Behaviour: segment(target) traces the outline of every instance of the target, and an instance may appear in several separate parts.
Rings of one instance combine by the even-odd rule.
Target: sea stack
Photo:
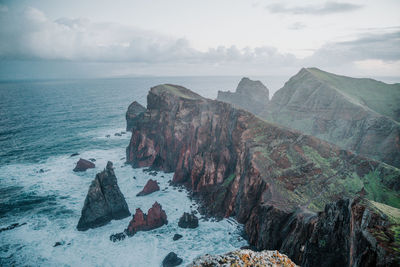
[[[134,215],[127,228],[126,233],[130,236],[134,235],[137,231],[148,231],[162,226],[167,223],[168,225],[167,216],[161,205],[156,201],[148,211],[147,215],[143,213],[143,212],[140,208],[136,209],[136,213]]]
[[[78,162],[76,163],[76,167],[72,170],[75,172],[81,172],[85,171],[90,168],[95,168],[95,164],[92,162],[91,161],[80,158]]]
[[[104,225],[114,219],[116,220],[125,218],[130,216],[128,206],[123,195],[118,186],[117,179],[115,175],[112,162],[107,163],[106,169],[96,175],[90,186],[85,200],[80,219],[76,228],[80,231],[84,231],[90,228],[98,227]]]

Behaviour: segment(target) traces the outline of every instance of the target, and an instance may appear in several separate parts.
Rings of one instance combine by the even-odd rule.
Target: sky
[[[159,76],[238,75],[242,76],[261,75],[293,75],[303,67],[315,67],[335,73],[358,77],[400,77],[400,0],[329,1],[307,0],[180,0],[74,0],[64,1],[58,0],[14,1],[0,0],[0,79],[124,77],[148,75]]]

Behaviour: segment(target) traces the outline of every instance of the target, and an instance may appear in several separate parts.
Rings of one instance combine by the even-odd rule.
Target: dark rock
[[[156,171],[153,171],[149,172],[149,175],[154,176],[158,175],[157,174],[157,172]]]
[[[122,136],[123,135],[127,133],[124,131],[121,132]]]
[[[74,153],[69,156],[72,157],[80,155],[79,153]]]
[[[174,242],[175,241],[181,239],[183,236],[179,234],[175,234],[173,237]]]
[[[76,167],[72,170],[75,172],[80,172],[85,171],[90,168],[95,168],[95,164],[90,161],[80,158],[78,162],[76,163]]]
[[[124,240],[126,238],[126,234],[123,232],[119,233],[113,234],[110,236],[110,241],[115,242]]]
[[[136,180],[137,179],[136,176],[132,176],[134,177],[132,178]]]
[[[104,137],[109,138],[110,138],[110,135],[107,135]]]
[[[158,186],[157,181],[150,179],[148,181],[141,192],[140,192],[135,196],[142,196],[150,194],[156,191],[159,191],[160,189],[159,184]]]
[[[197,228],[199,224],[198,218],[193,214],[190,214],[185,212],[181,217],[179,220],[178,225],[179,227],[184,228]]]
[[[90,158],[88,159],[92,162],[96,162],[96,159],[94,158]]]
[[[28,223],[21,223],[23,224],[17,223],[13,223],[15,224],[12,224],[4,228],[0,228],[0,232],[11,230],[15,228],[20,227],[27,224]]]
[[[82,215],[76,228],[80,231],[84,231],[90,228],[98,227],[103,225],[114,219],[116,220],[131,216],[125,199],[118,186],[117,179],[114,172],[112,161],[107,163],[106,169],[96,175],[96,177],[92,182],[89,188],[82,211]]]
[[[143,114],[146,110],[147,109],[138,103],[139,102],[134,101],[134,102],[130,104],[126,113],[127,128],[126,129],[127,131],[131,131],[137,120],[140,120],[141,114]]]
[[[183,261],[182,259],[177,256],[178,255],[173,252],[170,252],[164,259],[162,263],[162,266],[165,267],[171,267],[180,265]]]
[[[119,133],[115,133],[114,136],[123,136]]]
[[[139,231],[146,231],[161,227],[165,224],[168,224],[167,216],[161,205],[156,201],[148,211],[147,215],[143,213],[140,208],[136,209],[136,213],[133,215],[133,219],[130,222],[126,231],[129,237],[133,235]]]
[[[59,241],[55,242],[56,243],[52,246],[55,247],[60,246],[65,244],[65,241]]]

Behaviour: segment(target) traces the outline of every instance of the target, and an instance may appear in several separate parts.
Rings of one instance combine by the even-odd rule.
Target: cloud
[[[269,12],[274,13],[292,14],[297,15],[324,15],[338,13],[349,12],[357,10],[363,7],[362,6],[349,3],[337,2],[332,1],[328,1],[321,5],[312,5],[292,6],[288,6],[281,3],[268,5],[266,8]]]
[[[307,27],[304,23],[300,22],[296,22],[294,23],[290,25],[289,25],[288,29],[293,30],[301,30],[306,28]]]

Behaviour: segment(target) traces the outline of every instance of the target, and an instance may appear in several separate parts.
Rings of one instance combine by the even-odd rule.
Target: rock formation
[[[298,266],[290,260],[285,254],[281,254],[277,251],[266,251],[256,252],[249,250],[238,250],[221,255],[207,255],[201,256],[195,259],[188,267],[198,267],[221,266],[263,266],[286,267],[293,267]]]
[[[149,179],[148,181],[141,192],[138,193],[137,196],[142,196],[147,195],[160,190],[160,188],[156,180]]]
[[[133,219],[130,222],[126,231],[129,236],[135,235],[134,234],[139,231],[146,231],[154,229],[162,226],[167,223],[168,225],[167,216],[161,205],[156,201],[148,211],[147,215],[143,213],[143,212],[140,208],[136,209],[136,213],[133,215]]]
[[[199,224],[198,219],[194,214],[190,214],[185,212],[184,213],[179,220],[178,225],[179,227],[184,228],[197,228]]]
[[[126,116],[127,126],[126,130],[129,131],[131,130],[132,126],[138,118],[138,116],[142,113],[146,111],[146,108],[139,104],[138,102],[134,101],[134,102],[130,104],[126,113]]]
[[[378,212],[371,200],[390,205],[397,213],[400,206],[400,170],[378,161],[359,156],[313,137],[263,121],[247,111],[236,109],[226,103],[206,99],[181,86],[171,85],[159,85],[149,91],[147,109],[132,126],[132,136],[127,151],[127,162],[136,167],[150,167],[167,171],[174,171],[173,183],[184,185],[200,197],[210,213],[223,216],[235,216],[238,221],[244,224],[250,243],[260,249],[278,249],[302,266],[316,266],[318,262],[325,266],[341,265],[346,267],[351,263],[371,263],[374,258],[377,264],[396,264],[399,259],[399,240],[394,238],[394,242],[386,242],[393,239],[392,233],[400,226],[397,220],[389,221],[386,208]],[[374,219],[366,224],[358,219],[359,213],[352,212],[354,206],[363,211],[361,218],[371,215]],[[341,243],[342,253],[333,255],[327,248]],[[329,235],[331,225],[341,225],[338,234]],[[365,196],[361,201],[352,201],[359,196]],[[364,259],[366,250],[371,261]],[[384,225],[379,231],[375,225]],[[337,214],[331,217],[333,210]],[[360,233],[367,237],[361,238]]]
[[[130,214],[126,201],[118,186],[117,179],[114,172],[112,161],[107,163],[106,169],[96,175],[89,188],[77,227],[78,231],[84,231],[90,228],[98,227],[104,225],[114,219],[116,220],[128,217]]]
[[[90,161],[80,158],[78,162],[76,163],[76,167],[72,170],[75,172],[80,172],[85,171],[90,168],[95,168],[95,164]]]
[[[170,252],[164,259],[162,263],[162,266],[165,267],[172,267],[177,266],[181,264],[183,260],[177,256],[177,254],[173,252]]]
[[[259,81],[254,81],[247,78],[242,78],[237,87],[236,92],[233,93],[228,91],[227,92],[219,91],[218,92],[217,100],[227,102],[256,114],[262,112],[269,103],[269,91],[267,87]]]

